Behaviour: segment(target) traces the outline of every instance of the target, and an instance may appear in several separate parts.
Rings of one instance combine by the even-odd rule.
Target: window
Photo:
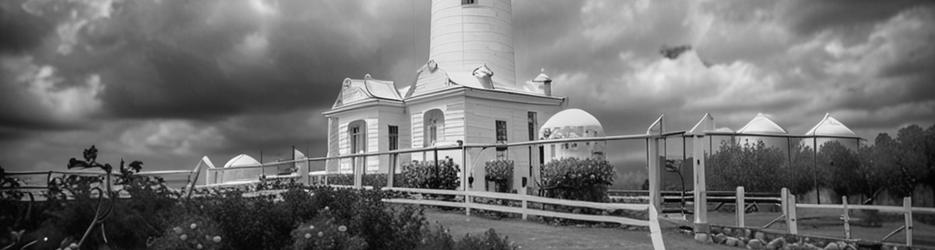
[[[463,5],[471,5],[476,4],[476,0],[462,0],[461,3]]]
[[[532,141],[536,139],[537,118],[537,113],[535,112],[528,112],[528,137],[530,141]]]
[[[506,143],[508,139],[507,134],[507,126],[506,121],[498,120],[495,121],[496,143]],[[496,155],[497,159],[506,159],[507,157],[506,152],[508,147],[497,147],[496,151]]]
[[[505,143],[507,140],[507,132],[506,121],[498,120],[495,121],[496,131],[496,141],[499,143]]]
[[[352,122],[348,124],[348,136],[350,144],[350,153],[353,154],[364,152],[366,147],[366,123],[362,120],[358,120]]]
[[[426,111],[423,115],[424,122],[423,139],[423,146],[425,147],[434,146],[441,139],[443,139],[444,133],[444,125],[445,121],[443,112],[438,109],[431,109],[433,110]]]
[[[388,150],[397,150],[398,148],[398,137],[399,139],[398,132],[398,126],[390,125],[388,127],[389,146]]]

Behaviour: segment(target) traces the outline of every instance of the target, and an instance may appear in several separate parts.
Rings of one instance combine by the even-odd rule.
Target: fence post
[[[520,196],[521,197],[522,197],[521,203],[522,201],[521,207],[522,205],[522,218],[523,220],[527,220],[528,218],[527,209],[527,205],[528,203],[526,197],[525,198],[527,192],[526,187],[522,187],[521,190],[522,190]]]
[[[467,191],[462,191],[466,194],[464,194],[465,200],[465,211],[467,216],[470,216],[471,214],[471,198]]]
[[[912,201],[911,197],[904,197],[903,202],[903,206],[905,210],[904,214],[905,218],[905,225],[906,245],[911,248],[914,245],[912,244],[913,238],[913,229],[912,206]]]
[[[658,212],[661,208],[662,200],[660,189],[661,191],[661,169],[662,167],[659,155],[659,138],[647,138],[647,144],[648,150],[647,154],[648,160],[648,168],[649,188],[648,193],[650,205],[655,207]]]
[[[694,169],[693,173],[694,177],[694,185],[693,189],[694,199],[694,215],[695,233],[709,233],[707,214],[707,204],[705,166],[704,137],[700,135],[694,135],[693,150]]]
[[[736,199],[735,203],[736,207],[735,212],[736,210],[737,227],[745,227],[745,200],[744,187],[739,185],[736,189]]]
[[[798,234],[797,227],[796,202],[796,198],[795,195],[788,195],[787,212],[788,213],[787,220],[787,226],[789,230],[790,234]]]
[[[386,187],[394,187],[395,175],[395,171],[397,167],[398,155],[399,154],[389,154],[388,157],[388,161],[387,178],[387,182]]]
[[[847,195],[843,196],[842,195],[843,215],[844,231],[845,235],[845,239],[851,239],[851,232],[849,222],[850,218],[849,217],[849,209]]]
[[[354,157],[353,156],[352,161],[354,165],[353,170],[353,184],[354,188],[359,189],[361,189],[363,184],[362,183],[363,172],[364,166],[363,167],[364,159],[360,157]]]

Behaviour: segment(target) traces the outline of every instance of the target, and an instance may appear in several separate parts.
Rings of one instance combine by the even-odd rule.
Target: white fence
[[[385,202],[392,203],[439,206],[461,208],[465,209],[466,215],[470,215],[472,210],[484,210],[520,214],[525,221],[529,215],[599,222],[618,223],[624,225],[645,226],[650,229],[652,242],[655,249],[665,249],[663,242],[656,208],[648,204],[603,203],[557,199],[521,194],[468,191],[406,188],[383,188],[387,190],[411,194],[405,198],[384,199]],[[547,204],[571,207],[598,209],[609,211],[620,210],[637,211],[646,211],[648,219],[644,220],[610,215],[594,215],[552,211],[529,207],[530,203],[542,204],[542,209]],[[475,202],[476,198],[500,200],[519,202],[519,207],[504,205],[481,203]],[[450,200],[419,199],[428,195],[447,195],[457,197]]]
[[[843,230],[842,234],[845,239],[851,239],[851,224],[850,211],[857,210],[869,210],[887,213],[893,213],[902,214],[904,218],[903,225],[895,229],[881,238],[880,241],[883,242],[901,232],[905,234],[905,246],[913,247],[913,214],[918,213],[935,214],[935,208],[925,207],[912,207],[912,199],[909,197],[904,197],[902,206],[869,205],[849,204],[847,196],[842,197],[842,204],[801,204],[797,203],[795,195],[793,195],[784,187],[779,198],[782,214],[767,224],[761,227],[765,229],[778,222],[782,221],[786,224],[788,233],[792,234],[799,235],[798,225],[799,217],[797,214],[797,209],[820,209],[839,210],[841,215],[840,218],[843,224]],[[744,197],[744,191],[743,187],[738,187],[735,196],[736,209],[735,226],[740,227],[746,227],[745,218],[745,213],[747,202],[751,197]],[[752,199],[761,200],[771,200],[776,198],[761,197]]]

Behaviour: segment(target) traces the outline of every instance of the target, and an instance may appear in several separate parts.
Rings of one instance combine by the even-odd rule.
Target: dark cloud
[[[238,153],[264,154],[264,160],[286,158],[292,145],[315,156],[325,155],[326,122],[319,112],[331,107],[343,77],[361,78],[366,73],[404,86],[413,80],[415,70],[428,59],[428,1],[305,1],[301,0],[115,1],[80,1],[16,0],[0,2],[0,135],[0,164],[9,168],[58,168],[83,148],[95,143],[105,154],[105,160],[138,159],[157,169],[190,169],[202,155],[209,155],[219,166]],[[705,111],[714,114],[720,126],[738,128],[758,112],[771,113],[794,133],[803,132],[828,111],[865,136],[909,123],[933,123],[935,108],[930,67],[935,64],[931,32],[932,8],[918,1],[731,1],[694,2],[670,1],[546,1],[513,1],[518,81],[532,79],[542,67],[555,81],[556,94],[570,97],[570,107],[584,108],[600,118],[609,134],[642,133],[659,114],[666,113],[667,129],[688,129]],[[696,49],[686,57],[671,61],[658,55],[660,46],[690,44]],[[686,59],[696,55],[708,65]]]
[[[839,31],[843,33],[852,32],[861,26],[873,24],[877,22],[886,20],[908,8],[923,5],[931,5],[932,1],[916,0],[876,1],[872,0],[836,0],[824,1],[792,0],[783,10],[783,19],[788,20],[792,29],[798,33],[809,35],[826,30]]]

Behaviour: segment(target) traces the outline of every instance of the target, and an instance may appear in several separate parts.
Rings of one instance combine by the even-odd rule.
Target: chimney
[[[535,77],[532,81],[532,82],[538,84],[542,90],[545,96],[552,96],[552,92],[551,87],[552,79],[551,81],[550,77],[545,74],[544,73],[544,68],[540,70],[540,74]]]

